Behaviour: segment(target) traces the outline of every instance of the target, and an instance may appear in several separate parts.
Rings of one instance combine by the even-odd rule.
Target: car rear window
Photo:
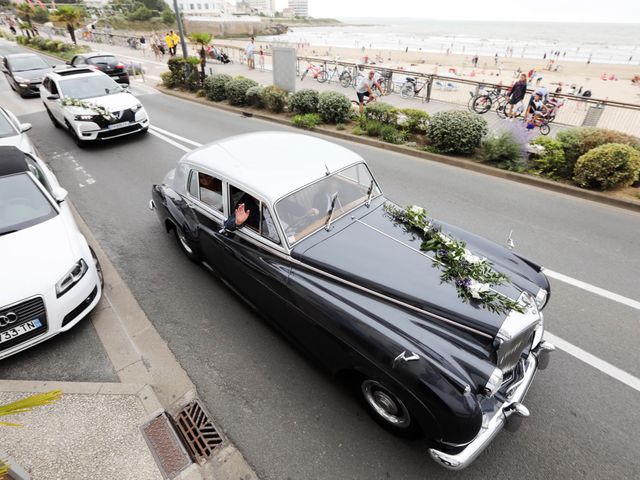
[[[100,56],[92,57],[87,59],[87,62],[91,64],[104,64],[109,65],[113,64],[118,63],[117,59],[113,56],[108,56],[104,55],[106,56]]]
[[[0,177],[0,236],[18,231],[43,222],[55,217],[57,213],[53,206],[34,182],[25,172],[8,176]]]

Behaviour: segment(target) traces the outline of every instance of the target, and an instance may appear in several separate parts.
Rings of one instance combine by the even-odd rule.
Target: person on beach
[[[173,35],[173,31],[170,31],[172,32],[166,34],[165,37],[165,42],[170,56],[172,57],[175,55],[175,51],[174,47],[173,38],[172,33]]]
[[[254,37],[251,37],[250,41],[247,45],[245,49],[245,52],[247,60],[247,65],[249,70],[251,70],[255,69],[255,59],[254,61],[255,48]]]
[[[520,76],[518,81],[514,83],[508,95],[509,113],[508,111],[507,116],[512,120],[517,114],[521,113],[523,106],[523,101],[526,94],[527,84],[527,77],[523,72]]]

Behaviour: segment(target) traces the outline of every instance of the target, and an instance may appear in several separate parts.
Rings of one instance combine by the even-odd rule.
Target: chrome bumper
[[[522,418],[529,417],[529,412],[525,406],[520,403],[526,394],[532,382],[538,368],[543,369],[548,365],[549,354],[556,348],[548,342],[542,341],[527,359],[524,374],[521,382],[504,403],[499,410],[494,413],[492,417],[484,419],[483,426],[476,438],[457,454],[450,454],[434,449],[429,449],[430,456],[443,467],[453,470],[462,470],[472,463],[491,442],[496,435],[501,431],[503,427],[510,431],[516,431],[520,425]]]

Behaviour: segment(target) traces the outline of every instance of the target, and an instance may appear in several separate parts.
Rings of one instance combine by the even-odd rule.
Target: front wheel
[[[197,263],[198,263],[200,259],[195,247],[193,246],[192,242],[188,240],[182,229],[177,224],[173,230],[179,246],[181,250],[188,259]]]
[[[540,125],[539,129],[541,134],[546,136],[547,135],[550,133],[550,127],[547,123]]]
[[[79,137],[73,127],[67,122],[66,123],[67,128],[76,144],[79,148],[83,148],[87,145],[87,141],[84,140]]]
[[[472,105],[472,109],[475,113],[482,114],[486,113],[491,109],[492,103],[491,98],[487,95],[483,95],[475,98]]]
[[[317,75],[317,77],[316,78],[319,83],[324,83],[326,82],[328,78],[328,74],[325,70],[321,70]]]
[[[360,384],[360,389],[361,397],[369,414],[384,428],[399,436],[410,438],[415,438],[421,435],[420,429],[400,395],[396,394],[393,390],[377,380],[369,379],[363,379]]]

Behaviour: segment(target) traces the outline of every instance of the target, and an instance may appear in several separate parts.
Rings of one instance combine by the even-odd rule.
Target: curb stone
[[[629,199],[614,197],[598,192],[579,188],[543,178],[500,169],[466,159],[417,150],[409,147],[387,143],[371,138],[363,137],[322,127],[317,127],[308,131],[360,144],[387,150],[468,170],[544,189],[571,196],[633,211],[640,212],[640,201]],[[189,93],[169,89],[157,84],[156,89],[164,94],[210,107],[225,111],[289,126],[293,126],[292,122],[288,119],[257,110],[250,110],[210,101],[204,98],[196,97]]]

